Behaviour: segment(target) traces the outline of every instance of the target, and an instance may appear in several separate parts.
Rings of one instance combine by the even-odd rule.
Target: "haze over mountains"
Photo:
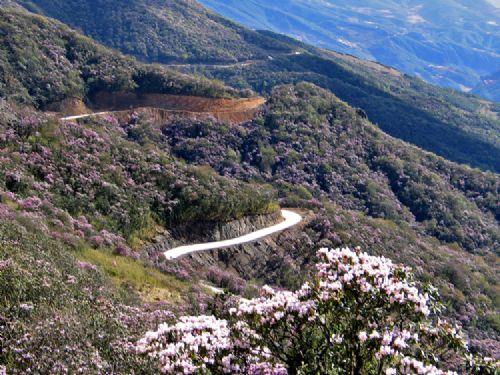
[[[358,1],[330,0],[281,0],[277,1],[255,0],[200,0],[202,4],[227,17],[254,29],[264,29],[286,34],[311,44],[375,61],[394,67],[403,72],[418,76],[431,83],[466,91],[473,91],[491,100],[500,100],[497,92],[490,87],[499,85],[498,80],[493,81],[485,77],[498,70],[500,65],[500,9],[486,1],[429,0],[385,1],[368,0]]]

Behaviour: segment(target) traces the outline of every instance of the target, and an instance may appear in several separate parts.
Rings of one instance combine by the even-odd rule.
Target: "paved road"
[[[87,117],[94,116],[104,115],[109,113],[111,112],[96,112],[98,113],[83,114],[81,115],[71,116],[60,118],[61,121],[68,121],[85,118]]]
[[[294,212],[287,210],[281,210],[282,215],[285,220],[280,223],[237,238],[222,241],[189,245],[178,247],[164,252],[164,256],[168,259],[174,259],[186,255],[197,252],[216,249],[225,248],[250,242],[266,237],[270,235],[287,229],[296,225],[302,221],[302,216]]]

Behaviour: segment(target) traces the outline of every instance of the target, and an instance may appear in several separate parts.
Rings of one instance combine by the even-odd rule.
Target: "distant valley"
[[[474,2],[462,1],[381,1],[285,0],[276,1],[254,0],[200,0],[204,5],[225,16],[254,29],[264,29],[286,34],[308,43],[392,66],[406,73],[417,76],[431,83],[464,91],[472,91],[488,99],[499,101],[498,91],[499,81],[485,78],[500,67],[500,9],[483,0]],[[488,89],[481,88],[484,81],[488,81]],[[493,91],[492,86],[498,87]]]

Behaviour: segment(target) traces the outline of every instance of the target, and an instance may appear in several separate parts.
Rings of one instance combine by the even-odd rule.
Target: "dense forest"
[[[130,91],[174,94],[197,95],[209,97],[230,97],[239,95],[238,90],[231,89],[218,82],[199,77],[188,76],[159,66],[145,65],[112,51],[105,49],[89,39],[80,35],[62,24],[51,22],[41,16],[29,15],[25,12],[0,9],[0,97],[23,104],[30,104],[40,108],[67,98],[91,99],[94,93],[101,91]]]
[[[302,83],[295,86],[281,86],[273,91],[265,116],[241,127],[226,129],[218,124],[185,122],[168,124],[162,129],[174,154],[194,164],[209,164],[221,174],[248,181],[260,181],[274,185],[283,205],[307,207],[313,202],[320,207],[328,207],[333,201],[337,211],[358,213],[349,219],[357,221],[362,217],[380,220],[380,232],[383,237],[389,223],[400,229],[405,242],[435,241],[463,253],[467,257],[466,252],[488,259],[497,255],[499,250],[498,213],[498,175],[484,173],[454,164],[389,137],[367,121],[360,113],[341,102],[330,93],[308,83]],[[349,232],[349,241],[358,242],[372,230]],[[410,265],[414,262],[404,249],[399,249],[398,256]],[[332,234],[333,247],[344,242],[336,235]],[[342,227],[344,220],[339,219],[338,224]],[[385,251],[390,251],[384,241]]]
[[[174,62],[233,62],[252,59],[263,59],[269,51],[290,52],[289,46],[276,40],[241,27],[205,9],[194,1],[173,0],[163,1],[154,0],[140,1],[132,1],[122,0],[111,2],[103,0],[81,1],[68,1],[22,0],[16,2],[29,10],[57,19],[106,45],[143,60],[165,63]]]

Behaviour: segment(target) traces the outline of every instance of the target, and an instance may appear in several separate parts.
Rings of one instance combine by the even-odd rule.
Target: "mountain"
[[[231,62],[266,57],[268,49],[273,51],[286,52],[289,48],[275,40],[251,31],[235,24],[205,9],[193,0],[161,0],[132,1],[120,0],[112,2],[105,0],[79,1],[68,1],[22,0],[13,2],[31,11],[55,18],[69,25],[73,28],[106,45],[141,59],[161,63],[189,61],[210,62]]]
[[[54,103],[80,101],[80,106],[91,105],[95,92],[111,95],[136,94],[145,97],[151,93],[172,97],[220,101],[209,96],[224,96],[227,101],[235,91],[216,83],[140,63],[103,47],[60,23],[24,12],[0,10],[0,301],[0,372],[58,374],[71,372],[92,373],[156,373],[155,368],[130,353],[126,345],[165,319],[169,319],[176,308],[190,310],[190,300],[200,300],[200,290],[191,290],[192,283],[175,276],[175,270],[161,271],[142,248],[170,230],[205,221],[218,223],[255,215],[273,214],[278,207],[271,187],[220,176],[208,167],[187,165],[162,146],[153,125],[138,120],[141,110],[125,111],[122,124],[112,115],[86,122],[61,121],[51,107]],[[195,114],[171,111],[184,119]]]
[[[353,106],[363,109],[371,120],[387,133],[454,161],[489,170],[500,171],[500,148],[498,136],[500,127],[498,104],[488,102],[469,95],[429,85],[418,79],[402,74],[395,70],[349,56],[318,49],[292,39],[269,32],[250,31],[206,10],[194,1],[171,0],[167,1],[141,0],[120,3],[120,7],[102,0],[84,1],[73,0],[61,2],[35,0],[30,2],[16,1],[29,9],[59,19],[110,46],[135,55],[144,60],[160,62],[172,61],[170,67],[197,75],[202,74],[225,82],[234,87],[252,89],[266,95],[275,85],[308,81],[332,91],[341,99]],[[125,31],[136,27],[140,27],[140,32]],[[185,50],[193,51],[190,56],[185,56]],[[138,46],[148,46],[139,51]],[[165,16],[170,12],[176,16]],[[99,9],[97,17],[94,9]],[[116,22],[108,21],[116,18]]]
[[[17,374],[110,373],[156,374],[160,370],[157,357],[142,355],[136,349],[139,339],[178,322],[180,317],[213,315],[220,305],[232,307],[234,297],[214,296],[213,284],[249,299],[257,296],[262,283],[294,291],[314,274],[318,247],[362,246],[373,255],[385,256],[414,269],[416,285],[435,299],[434,284],[441,294],[443,318],[464,326],[472,353],[494,356],[499,352],[498,300],[498,255],[500,239],[498,203],[499,175],[455,163],[385,133],[360,106],[353,106],[326,88],[331,87],[352,101],[357,98],[373,114],[395,107],[404,118],[426,119],[416,108],[424,108],[446,122],[459,112],[468,137],[478,133],[476,120],[492,118],[494,105],[460,93],[439,89],[380,65],[309,47],[286,37],[261,33],[292,52],[276,52],[260,60],[215,64],[175,64],[177,70],[196,71],[197,75],[179,73],[170,67],[147,64],[104,47],[55,20],[21,10],[0,8],[0,372]],[[165,250],[186,244],[225,240],[279,223],[280,206],[300,211],[303,221],[291,230],[233,248],[196,254],[173,261],[165,259]],[[455,369],[455,356],[438,365]],[[201,75],[222,77],[239,89]],[[96,114],[68,119],[64,112]],[[491,135],[497,135],[493,122],[484,122]],[[183,330],[195,321],[194,317],[178,326]],[[242,88],[257,88],[264,98]]]
[[[469,91],[479,83],[480,77],[492,73],[500,64],[500,9],[483,0],[474,2],[450,0],[444,1],[358,1],[288,0],[269,2],[262,0],[229,1],[223,0],[201,0],[200,2],[218,13],[254,29],[264,29],[289,35],[310,44],[389,65],[401,71],[421,78],[436,85]],[[487,99],[499,101],[500,97],[496,96]]]
[[[103,48],[91,40],[80,35],[61,24],[54,25],[42,17],[21,17],[22,11],[2,11],[0,22],[1,57],[0,97],[7,98],[23,104],[31,104],[41,109],[67,98],[81,99],[91,103],[94,95],[100,92],[115,92],[129,90],[142,93],[176,94],[197,95],[212,97],[227,97],[239,95],[237,91],[224,86],[219,82],[187,76],[158,66],[148,66],[115,52]]]

